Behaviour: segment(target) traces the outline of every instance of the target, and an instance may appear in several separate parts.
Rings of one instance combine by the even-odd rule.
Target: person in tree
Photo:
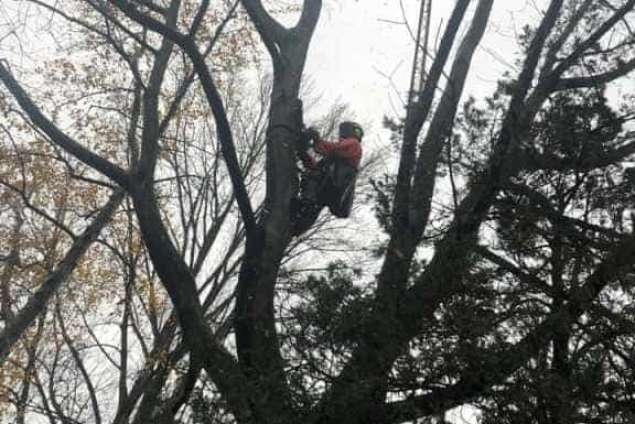
[[[308,230],[317,219],[323,207],[328,206],[331,213],[335,216],[341,218],[347,218],[350,214],[353,205],[356,179],[362,155],[361,143],[364,133],[360,125],[351,121],[344,121],[339,126],[339,142],[329,142],[322,140],[318,131],[311,127],[304,131],[302,139],[303,144],[300,148],[298,153],[304,169],[301,176],[299,197],[292,200],[291,211],[292,235],[297,236]],[[317,162],[309,152],[311,148],[323,158]]]

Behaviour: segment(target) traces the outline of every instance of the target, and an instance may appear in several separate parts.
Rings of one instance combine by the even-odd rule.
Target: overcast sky
[[[307,71],[317,89],[323,96],[320,106],[327,110],[329,104],[339,99],[349,103],[362,122],[372,122],[371,135],[377,136],[381,126],[381,119],[384,114],[403,113],[403,106],[400,102],[398,94],[402,95],[407,91],[412,60],[414,44],[405,25],[399,23],[404,21],[399,0],[351,0],[341,1],[327,0],[308,58]],[[539,7],[544,1],[506,0],[495,2],[489,26],[475,57],[465,93],[480,97],[490,94],[496,81],[505,70],[513,70],[514,54],[516,50],[515,32],[528,22],[536,22],[540,15]],[[431,28],[431,41],[435,41],[440,23],[446,21],[455,2],[450,0],[433,0],[433,14]],[[401,0],[408,20],[414,30],[417,25],[420,0]],[[469,22],[470,13],[464,22]]]

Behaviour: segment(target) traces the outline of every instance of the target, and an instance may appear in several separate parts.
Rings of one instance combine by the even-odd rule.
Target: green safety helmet
[[[364,135],[364,131],[360,125],[354,122],[350,121],[345,121],[339,124],[339,138],[349,138],[353,137],[357,139],[361,142]]]

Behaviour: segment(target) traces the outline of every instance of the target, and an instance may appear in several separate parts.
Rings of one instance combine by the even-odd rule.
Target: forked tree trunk
[[[272,57],[274,71],[266,143],[266,196],[256,230],[247,236],[246,249],[240,272],[237,291],[235,324],[237,349],[241,368],[251,384],[251,394],[250,399],[257,421],[263,423],[290,423],[299,421],[298,412],[294,408],[286,376],[278,338],[274,308],[275,290],[280,264],[290,240],[290,201],[297,195],[298,183],[296,149],[302,130],[302,107],[299,98],[300,85],[309,44],[321,7],[321,1],[305,1],[301,17],[296,27],[289,29],[283,27],[270,17],[260,2],[247,0],[243,3],[259,32]]]

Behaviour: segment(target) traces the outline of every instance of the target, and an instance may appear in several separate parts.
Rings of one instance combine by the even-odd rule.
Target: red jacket
[[[340,142],[332,142],[320,141],[314,144],[314,148],[316,152],[328,157],[336,156],[346,160],[353,168],[358,169],[361,160],[362,152],[361,143],[355,138],[340,139]],[[316,166],[315,160],[305,165],[314,170]]]

